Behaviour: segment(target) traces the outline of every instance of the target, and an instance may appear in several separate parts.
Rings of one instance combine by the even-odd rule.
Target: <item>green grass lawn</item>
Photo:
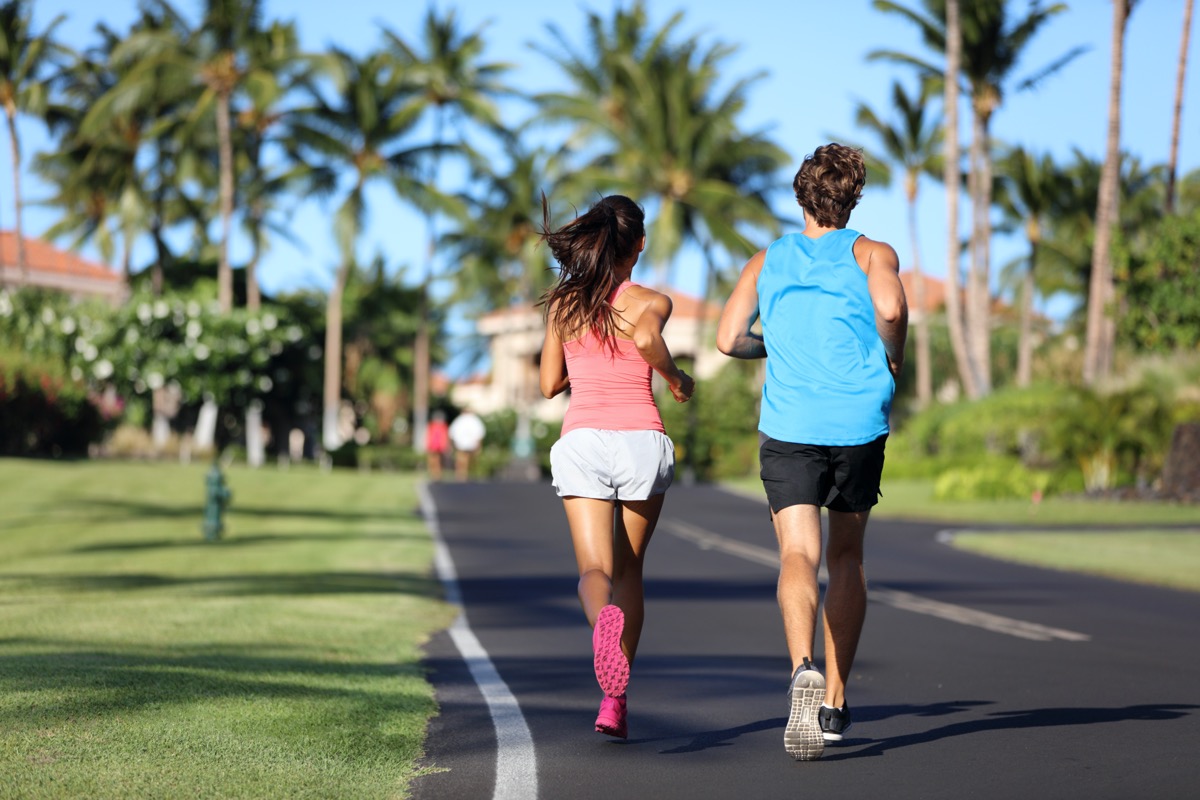
[[[1149,529],[1117,533],[1111,532],[1084,533],[1053,531],[1030,531],[1018,533],[972,533],[956,535],[953,544],[966,550],[1006,560],[1052,568],[1093,574],[1125,580],[1192,591],[1200,591],[1200,531],[1166,531]]]
[[[225,539],[206,544],[200,531],[205,466],[0,460],[0,776],[0,798],[208,798],[403,797],[421,751],[427,719],[436,711],[432,691],[419,666],[419,645],[453,618],[430,571],[432,544],[417,514],[414,477],[295,469],[229,469],[226,476],[234,493]]]
[[[947,527],[1012,526],[1022,532],[978,533],[955,536],[954,546],[1002,559],[1200,592],[1200,506],[1169,503],[1107,501],[1053,496],[1036,505],[1026,500],[982,501],[938,501],[933,498],[933,480],[890,480],[885,475],[880,502],[872,513],[874,519],[912,519],[945,523]],[[727,487],[744,494],[765,499],[761,484],[755,476],[728,482]],[[1090,527],[1094,530],[1069,533],[1039,530],[1051,525]],[[1196,526],[1187,530],[1154,530],[1161,525]],[[1104,529],[1117,526],[1135,526],[1118,532]]]

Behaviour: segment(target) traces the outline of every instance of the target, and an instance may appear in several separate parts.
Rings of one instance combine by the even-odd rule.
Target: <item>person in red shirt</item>
[[[627,737],[626,688],[644,620],[643,560],[674,473],[674,445],[666,434],[651,389],[652,370],[662,375],[677,402],[687,402],[694,390],[694,381],[676,364],[661,335],[673,308],[669,296],[630,282],[631,273],[645,244],[644,211],[628,197],[614,195],[602,198],[589,211],[557,230],[551,230],[549,209],[543,196],[543,235],[560,267],[558,280],[543,296],[547,324],[540,366],[540,386],[544,397],[551,398],[571,387],[571,396],[561,435],[550,454],[553,483],[563,502],[574,546],[579,574],[578,594],[593,635],[594,669],[604,695],[595,725],[596,731],[620,738]]]
[[[432,480],[441,480],[443,468],[449,442],[448,427],[444,412],[436,411],[432,415],[427,427],[426,438],[427,465],[429,474]]]

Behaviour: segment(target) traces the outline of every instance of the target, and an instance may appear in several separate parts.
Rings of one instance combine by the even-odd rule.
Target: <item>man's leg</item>
[[[825,679],[808,663],[812,656],[819,595],[817,572],[821,554],[820,509],[814,505],[791,505],[783,508],[774,518],[780,549],[781,566],[778,587],[778,595],[793,672],[789,690],[789,714],[784,733],[784,750],[794,759],[806,761],[820,758],[824,749],[824,737],[819,720],[819,709],[825,694]]]
[[[829,575],[824,607],[825,637],[826,695],[825,704],[839,709],[845,701],[844,691],[849,678],[865,617],[867,600],[866,581],[863,566],[864,536],[870,512],[847,512],[829,511],[829,536],[826,554],[826,567]]]
[[[814,637],[819,595],[817,575],[821,554],[821,529],[820,512],[818,506],[798,504],[785,507],[774,514],[774,524],[779,544],[781,565],[777,590],[778,601],[781,609],[787,644],[793,671],[813,655]]]

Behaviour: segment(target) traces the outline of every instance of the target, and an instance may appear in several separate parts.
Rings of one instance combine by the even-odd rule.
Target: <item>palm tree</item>
[[[961,248],[958,231],[959,219],[959,190],[961,179],[959,136],[959,82],[956,77],[960,74],[962,42],[960,6],[958,0],[946,0],[946,61],[942,77],[944,96],[945,130],[945,152],[943,168],[943,181],[947,202],[946,274],[947,284],[945,296],[948,332],[958,374],[968,397],[979,397],[979,382],[968,350],[960,290],[961,280]]]
[[[626,133],[636,90],[633,82],[637,70],[630,68],[631,64],[646,65],[668,52],[671,46],[669,41],[683,17],[683,12],[676,12],[656,31],[651,31],[644,2],[637,0],[626,10],[616,9],[610,21],[595,12],[589,12],[586,24],[586,47],[575,46],[560,28],[550,23],[546,28],[554,44],[530,43],[533,48],[556,64],[572,84],[572,91],[545,93],[535,98],[543,120],[572,122],[574,128],[565,139],[564,150],[574,150],[613,131]]]
[[[103,142],[110,136],[118,138],[129,162],[123,173],[119,203],[123,231],[130,241],[136,228],[145,227],[151,235],[157,255],[151,267],[153,292],[160,294],[163,289],[165,271],[175,259],[166,238],[167,230],[190,219],[206,217],[186,194],[181,176],[198,161],[200,141],[187,141],[185,119],[194,102],[194,76],[188,67],[164,55],[181,52],[192,33],[185,19],[164,0],[144,3],[137,21],[125,36],[103,28],[104,46],[99,53],[116,80],[96,98],[87,98],[75,135],[84,143]]]
[[[233,221],[235,193],[232,108],[235,94],[251,81],[273,80],[275,68],[282,66],[270,57],[266,63],[254,63],[252,52],[261,42],[264,33],[261,0],[205,0],[202,20],[190,45],[191,52],[180,55],[190,60],[203,87],[192,113],[192,120],[202,118],[210,108],[215,112],[218,159],[218,192],[220,227],[218,246],[218,301],[223,312],[228,313],[233,305],[233,277],[228,253]]]
[[[54,29],[65,20],[65,15],[59,15],[39,34],[32,31],[32,4],[24,0],[8,0],[0,5],[0,104],[4,108],[10,140],[14,194],[14,227],[16,235],[17,262],[21,283],[27,282],[27,268],[22,219],[23,200],[20,181],[21,167],[20,141],[16,125],[17,115],[21,113],[44,116],[49,103],[49,88],[46,72],[67,51],[53,39]]]
[[[1064,177],[1048,154],[1036,157],[1019,147],[1010,151],[1000,164],[1001,182],[999,196],[1001,206],[1010,218],[1022,225],[1029,245],[1029,252],[1025,269],[1022,273],[1019,306],[1019,329],[1016,383],[1018,387],[1027,387],[1031,384],[1033,343],[1032,330],[1032,316],[1033,298],[1036,288],[1040,248],[1049,217],[1058,205],[1065,191]]]
[[[470,212],[459,220],[456,228],[441,237],[439,247],[456,267],[453,278],[455,289],[450,302],[465,303],[469,311],[493,309],[515,303],[529,308],[551,281],[547,248],[541,246],[540,229],[534,220],[538,218],[542,193],[560,177],[557,165],[541,151],[523,151],[515,139],[508,145],[506,169],[496,170],[493,160],[475,156],[471,198],[465,198]],[[537,395],[537,364],[531,359],[523,365],[524,372],[514,384],[515,394],[504,399],[516,410],[517,419],[508,474],[536,479],[537,472],[530,422],[531,407]]]
[[[301,62],[295,25],[290,23],[275,22],[268,26],[250,31],[246,42],[247,66],[243,86],[245,102],[234,116],[241,200],[244,206],[243,223],[251,245],[251,255],[246,267],[247,309],[256,310],[261,306],[261,292],[257,275],[258,263],[267,244],[266,231],[270,228],[289,237],[286,226],[270,226],[267,220],[268,213],[298,182],[305,180],[307,169],[303,164],[270,168],[264,165],[264,150],[271,145],[272,131],[279,128],[286,113],[282,103],[298,78]]]
[[[535,222],[539,215],[541,194],[562,177],[553,160],[541,151],[525,151],[515,140],[507,147],[505,169],[497,169],[495,159],[474,157],[471,196],[463,198],[469,212],[439,239],[439,248],[456,267],[452,277],[454,286],[451,302],[465,303],[470,310],[487,311],[514,302],[531,303],[550,282],[548,250],[540,245],[540,232]]]
[[[1118,190],[1120,163],[1120,101],[1122,86],[1124,33],[1136,0],[1113,0],[1109,104],[1106,143],[1106,154],[1097,201],[1096,233],[1093,245],[1092,270],[1089,288],[1083,374],[1084,383],[1091,386],[1107,378],[1111,371],[1115,345],[1115,323],[1110,306],[1114,298],[1111,246],[1113,228],[1118,218],[1119,195]]]
[[[976,395],[988,394],[991,388],[990,325],[990,255],[992,191],[993,187],[990,124],[1009,86],[1018,91],[1034,87],[1082,53],[1084,48],[1074,48],[1047,66],[1019,81],[1013,82],[1013,72],[1033,37],[1053,16],[1066,10],[1063,2],[1044,7],[1034,3],[1023,18],[1013,19],[1005,0],[977,0],[959,9],[964,16],[962,23],[961,72],[966,81],[972,109],[971,167],[968,179],[973,218],[967,286],[966,343],[976,382]],[[924,16],[891,0],[875,0],[875,8],[902,16],[918,26],[927,45],[940,53],[946,53],[946,0],[923,0]],[[914,65],[927,80],[942,81],[946,71],[911,55],[886,50],[873,51],[870,56]]]
[[[899,82],[894,82],[892,89],[893,109],[898,119],[893,125],[883,121],[869,106],[859,103],[856,113],[856,123],[874,134],[888,160],[897,164],[904,173],[904,187],[908,210],[908,222],[912,253],[914,296],[916,339],[917,400],[919,409],[926,407],[933,399],[928,320],[930,310],[927,305],[918,241],[917,206],[920,179],[922,175],[939,177],[943,171],[942,154],[943,129],[926,115],[928,91],[923,89],[917,97],[910,97]],[[890,169],[883,180],[884,185],[890,184]]]
[[[1063,183],[1056,195],[1038,253],[1037,289],[1044,297],[1063,292],[1077,299],[1079,305],[1071,324],[1082,332],[1086,326],[1088,292],[1092,273],[1092,256],[1096,234],[1097,200],[1103,172],[1103,163],[1088,156],[1076,147],[1071,161],[1061,168]],[[1144,168],[1138,159],[1124,154],[1121,161],[1119,192],[1122,198],[1122,213],[1118,224],[1122,236],[1134,247],[1144,247],[1144,237],[1155,228],[1151,222],[1161,215],[1164,167]]]
[[[106,261],[113,261],[118,234],[123,239],[122,274],[127,285],[131,276],[131,245],[133,237],[124,221],[131,219],[136,203],[121,202],[127,187],[136,185],[135,148],[130,146],[123,131],[114,126],[97,139],[86,139],[79,131],[88,109],[116,84],[118,77],[109,64],[109,56],[119,41],[119,36],[104,26],[98,26],[102,44],[77,57],[61,74],[62,101],[47,110],[47,123],[60,142],[57,148],[40,153],[35,158],[33,171],[54,187],[54,194],[44,201],[45,205],[59,209],[63,216],[44,233],[50,240],[70,236],[72,249],[90,241],[95,243]]]
[[[401,148],[398,143],[413,130],[419,115],[397,74],[394,59],[379,51],[359,58],[336,46],[320,59],[320,67],[331,88],[327,91],[310,77],[300,83],[311,101],[293,114],[287,137],[293,160],[314,164],[313,177],[323,179],[326,190],[331,189],[334,174],[350,179],[332,221],[341,259],[327,301],[324,386],[323,441],[326,450],[336,450],[342,443],[337,426],[342,384],[342,301],[347,279],[357,262],[356,247],[366,212],[366,186],[382,180],[390,181],[401,197],[416,197],[422,202],[432,202],[431,192],[418,173],[418,162],[425,152],[424,148]]]
[[[650,263],[671,263],[686,242],[699,246],[705,262],[704,301],[713,293],[717,276],[717,248],[736,257],[747,257],[760,247],[750,240],[751,233],[777,235],[780,223],[765,199],[788,156],[760,132],[744,133],[737,128],[737,118],[746,105],[746,92],[759,75],[740,80],[719,95],[716,86],[723,63],[733,49],[720,43],[703,48],[696,37],[672,44],[667,35],[678,18],[646,41],[643,31],[644,11],[639,3],[631,12],[616,12],[610,36],[603,36],[603,25],[592,23],[593,39],[602,49],[586,61],[574,55],[559,59],[576,85],[576,97],[557,95],[548,98],[542,115],[571,122],[599,150],[575,172],[575,184],[590,193],[601,186],[650,200],[656,208],[648,231]],[[688,475],[694,469],[696,412],[689,407],[689,430],[684,446]],[[696,357],[702,353],[708,337],[706,316],[697,325]],[[599,87],[607,96],[581,96]],[[633,52],[611,52],[613,46],[633,47]]]
[[[1176,179],[1178,158],[1178,149],[1181,121],[1184,81],[1186,73],[1188,49],[1193,5],[1193,0],[1185,0],[1180,50],[1178,61],[1175,99],[1173,109],[1171,140],[1168,164],[1168,178],[1165,210],[1168,215],[1174,212]]]
[[[384,30],[388,51],[404,69],[404,80],[413,91],[410,102],[414,111],[433,114],[433,148],[428,150],[426,181],[436,192],[439,185],[441,158],[445,150],[445,128],[448,123],[456,126],[459,147],[465,144],[464,122],[471,121],[497,132],[502,130],[499,112],[494,102],[496,97],[512,92],[499,78],[511,68],[508,64],[482,62],[485,42],[480,28],[467,33],[461,30],[453,10],[440,17],[431,5],[422,25],[420,50],[415,49],[390,30]],[[428,297],[421,306],[415,349],[417,365],[414,378],[413,445],[418,452],[424,452],[429,398],[430,359],[430,339],[427,321],[428,303]],[[434,276],[434,255],[436,207],[424,206],[428,245],[422,287],[427,286]]]

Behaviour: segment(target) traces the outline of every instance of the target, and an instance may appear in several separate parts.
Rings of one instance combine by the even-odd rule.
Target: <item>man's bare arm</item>
[[[746,359],[765,358],[767,354],[762,335],[754,332],[752,328],[759,316],[757,281],[765,256],[765,251],[760,251],[751,258],[744,267],[736,285],[725,305],[717,330],[717,347],[723,353],[735,358]]]
[[[908,324],[908,310],[906,296],[898,274],[899,268],[898,258],[893,248],[885,243],[866,240],[864,249],[867,262],[866,266],[868,281],[868,286],[875,312],[876,328],[884,345],[888,360],[889,369],[894,377],[898,378],[903,366]]]

